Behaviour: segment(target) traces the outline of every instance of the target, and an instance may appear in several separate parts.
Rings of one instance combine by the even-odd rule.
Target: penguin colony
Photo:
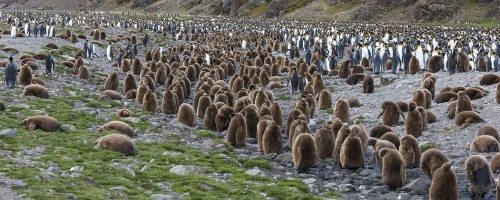
[[[400,188],[407,184],[406,169],[419,167],[432,183],[429,189],[429,199],[456,199],[460,197],[454,165],[437,147],[421,152],[418,139],[429,133],[430,124],[439,120],[447,120],[458,129],[466,129],[479,123],[480,128],[474,141],[470,142],[469,151],[476,153],[499,153],[498,132],[476,109],[474,102],[488,95],[489,84],[496,87],[494,103],[500,103],[500,77],[495,73],[485,73],[476,83],[465,86],[445,86],[439,84],[439,78],[443,78],[442,71],[452,74],[473,71],[495,72],[500,69],[498,39],[486,39],[481,43],[475,43],[477,38],[463,37],[461,41],[452,37],[436,35],[409,41],[409,35],[392,35],[386,39],[385,34],[370,32],[371,26],[361,27],[364,33],[356,35],[337,30],[289,30],[287,35],[272,29],[265,29],[266,34],[255,32],[218,32],[214,34],[209,31],[193,29],[183,33],[174,21],[168,21],[160,27],[144,22],[135,25],[139,32],[132,32],[128,35],[106,35],[106,27],[121,27],[111,17],[100,21],[88,35],[76,35],[67,29],[63,35],[49,34],[72,42],[85,42],[83,49],[65,60],[56,60],[71,71],[74,77],[91,82],[97,69],[88,60],[104,56],[94,52],[100,39],[109,42],[106,57],[112,70],[105,78],[102,94],[109,99],[132,102],[146,114],[174,116],[178,122],[187,126],[220,132],[227,142],[237,148],[246,148],[247,137],[257,139],[258,151],[267,154],[291,153],[296,172],[306,173],[322,160],[332,159],[337,168],[353,170],[375,165],[381,175],[381,182],[391,188]],[[391,84],[382,80],[384,73],[419,75],[426,71],[411,96],[390,98],[381,102],[376,102],[379,114],[379,125],[365,128],[363,121],[352,115],[350,109],[365,106],[355,97],[338,96],[327,83],[330,79],[339,79],[365,95],[377,95],[377,85]],[[468,180],[471,195],[487,196],[494,184],[493,175],[500,167],[500,154],[494,154],[489,162],[483,155],[472,155],[465,162],[465,175]],[[130,138],[138,136],[134,127],[120,121],[110,121],[98,128],[98,132],[115,131],[94,141],[100,148],[120,152],[128,156],[140,154]],[[18,84],[24,86],[24,95],[42,98],[52,98],[42,80],[36,77],[39,61],[51,57],[44,53],[35,55],[21,54]],[[47,132],[64,131],[60,122],[50,116],[32,116],[19,124],[30,130],[40,129]],[[148,46],[148,33],[169,36],[174,40],[184,40],[183,44],[166,48]],[[279,96],[274,94],[281,90],[291,91],[293,103],[291,112],[285,112]],[[433,113],[433,104],[448,104],[447,113]],[[134,114],[129,110],[121,109],[114,114],[118,117],[129,117]],[[332,114],[330,119],[317,119],[317,112]],[[351,46],[350,55],[343,56],[345,46]],[[1,101],[0,111],[4,112],[8,106]],[[57,44],[51,43],[47,47],[58,50]],[[370,154],[374,157],[372,161],[364,158]],[[4,51],[12,50],[16,47],[4,47]],[[19,28],[19,37],[26,37]],[[7,66],[8,62],[0,61],[1,66]],[[16,73],[5,75],[18,77]],[[11,21],[15,16],[6,17]],[[313,38],[320,35],[325,38]]]

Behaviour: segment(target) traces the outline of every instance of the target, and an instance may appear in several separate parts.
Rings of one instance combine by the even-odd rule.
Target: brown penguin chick
[[[366,75],[363,80],[362,94],[363,93],[373,93],[374,91],[374,81],[372,77],[368,75]]]
[[[79,71],[79,68],[84,65],[84,62],[82,57],[79,57],[76,61],[74,65],[73,71],[75,75],[78,75]]]
[[[466,88],[462,86],[458,86],[453,88],[450,90],[450,92],[457,93],[461,91],[465,91],[466,89]]]
[[[206,109],[205,114],[203,120],[203,126],[208,129],[211,130],[217,130],[216,123],[216,118],[218,111],[218,110],[215,104],[210,104]]]
[[[368,147],[367,145],[368,143],[368,133],[367,135],[365,127],[362,123],[361,125],[361,120],[357,119],[355,119],[353,123],[354,124],[353,127],[357,127],[358,132],[357,136],[361,139],[361,143],[363,144],[363,152],[366,152]]]
[[[492,173],[498,173],[500,169],[500,153],[497,153],[491,158],[490,163],[490,167],[492,171]],[[497,188],[498,190],[498,187]]]
[[[263,152],[266,154],[274,153],[281,154],[282,152],[283,144],[281,132],[281,127],[277,125],[277,123],[273,121],[269,120],[270,121],[264,132],[262,140],[263,146]]]
[[[137,90],[137,92],[135,102],[139,104],[142,104],[143,102],[144,96],[148,90],[150,90],[147,85],[143,84],[141,84]]]
[[[288,142],[290,147],[294,146],[293,145],[294,140],[297,135],[301,133],[311,133],[311,132],[310,128],[306,120],[301,117],[302,118],[297,119],[293,124],[292,122],[291,128],[289,140]]]
[[[202,118],[204,118],[207,107],[211,105],[212,103],[210,97],[205,93],[201,96],[197,102],[198,105],[196,106],[197,112],[197,117]]]
[[[445,92],[450,92],[453,88],[449,86],[445,87],[440,90],[440,93]]]
[[[318,100],[317,98],[319,109],[320,110],[325,110],[332,107],[333,101],[332,93],[328,90],[321,90],[319,93]]]
[[[79,69],[78,73],[78,77],[81,79],[88,80],[89,78],[90,77],[88,68],[85,66],[81,66]]]
[[[36,84],[40,85],[45,86],[45,82],[41,79],[37,77],[34,76],[32,79],[32,84]]]
[[[32,78],[33,76],[31,67],[27,66],[28,65],[23,65],[20,70],[19,76],[19,80],[18,80],[20,85],[30,85],[32,82]]]
[[[459,113],[455,117],[455,124],[462,127],[462,129],[468,127],[469,124],[472,123],[476,123],[485,122],[485,120],[477,113],[473,111],[463,111]]]
[[[340,157],[342,146],[347,137],[350,135],[351,131],[348,124],[347,123],[343,123],[343,124],[339,131],[338,132],[336,139],[335,137],[335,142],[333,154],[333,160],[336,165],[340,167],[342,167],[342,163],[341,162]]]
[[[278,102],[273,102],[270,107],[271,113],[271,115],[272,119],[276,122],[278,126],[282,127],[283,123],[283,120],[281,107]]]
[[[459,199],[459,195],[457,183],[457,178],[455,172],[451,168],[451,162],[447,162],[443,164],[439,168],[435,170],[431,185],[429,189],[429,200],[439,200],[444,199],[457,200]]]
[[[297,109],[301,111],[306,117],[308,121],[310,118],[310,111],[308,102],[304,99],[305,98],[300,97],[296,100],[295,105],[295,109]]]
[[[430,77],[426,77],[428,78],[425,78],[421,85],[422,90],[423,89],[427,89],[430,93],[431,95],[431,99],[435,98],[434,97],[435,91],[435,84],[434,80]]]
[[[111,130],[117,131],[130,137],[132,137],[136,135],[134,132],[134,131],[127,123],[120,121],[112,121],[105,124],[100,128],[98,130],[99,132],[106,131],[113,131]]]
[[[132,116],[132,112],[130,110],[126,109],[119,109],[118,111],[117,109],[116,116],[119,117],[130,117]]]
[[[122,99],[121,95],[117,92],[113,90],[105,90],[102,95],[101,97],[105,97],[106,98],[108,97],[113,100],[120,100]]]
[[[427,117],[427,123],[430,124],[437,122],[437,116],[432,112],[428,110],[426,111]]]
[[[384,148],[388,148],[397,150],[396,146],[391,142],[387,140],[378,140],[374,138],[370,138],[369,140],[368,138],[368,145],[373,146],[373,159],[379,168],[380,169],[382,169],[382,159],[379,155],[379,151]]]
[[[157,111],[157,104],[156,95],[151,91],[153,90],[147,90],[146,94],[144,96],[143,100],[142,111],[145,112],[156,113]]]
[[[136,81],[133,75],[129,73],[130,74],[127,74],[124,80],[123,93],[125,94],[129,91],[133,89],[137,89],[137,86]]]
[[[316,100],[315,100],[313,95],[311,94],[301,94],[301,98],[302,96],[306,101],[309,108],[309,119],[314,118],[314,117],[316,110]]]
[[[349,85],[355,85],[364,80],[365,74],[357,73],[358,74],[353,74],[349,75],[346,79],[346,83]]]
[[[362,105],[358,98],[354,97],[351,97],[347,99],[348,102],[350,107],[352,108],[353,107],[361,107]]]
[[[178,107],[179,107],[179,103],[177,102],[177,98],[175,94],[170,90],[166,90],[163,94],[162,102],[161,107],[162,112],[166,114],[173,114],[177,113]]]
[[[453,101],[451,102],[450,102],[447,108],[447,116],[449,119],[453,119],[455,118],[456,108],[458,101]]]
[[[256,95],[254,102],[254,103],[259,109],[266,100],[268,100],[268,99],[267,95],[264,90],[261,90],[257,92]]]
[[[284,87],[285,87],[281,82],[275,81],[271,81],[269,84],[269,89],[273,90],[274,89],[280,89]]]
[[[381,104],[382,112],[376,117],[379,118],[381,117],[379,116],[383,116],[383,124],[389,126],[393,126],[398,125],[399,121],[399,119],[400,115],[403,119],[404,120],[405,118],[402,112],[399,108],[396,103],[390,101],[386,101]]]
[[[496,74],[492,73],[488,73],[490,74],[486,74],[482,76],[479,83],[481,84],[479,85],[492,85],[497,83],[500,82],[500,76]]]
[[[480,57],[477,61],[476,70],[482,72],[486,72],[487,70],[487,66],[486,61],[484,57]]]
[[[449,160],[440,150],[433,148],[431,148],[422,153],[420,161],[420,168],[425,175],[427,175],[430,180],[434,179],[433,178],[434,172],[441,167],[444,163],[449,162]]]
[[[226,137],[226,141],[236,147],[239,147],[246,146],[245,140],[247,133],[247,127],[244,116],[240,113],[236,113],[233,118],[231,118],[228,129],[227,130]]]
[[[0,111],[5,111],[6,109],[6,107],[3,101],[0,100]]]
[[[431,92],[429,90],[425,89],[420,89],[424,92],[425,96],[425,105],[426,105],[425,109],[427,109],[431,108],[432,104],[433,94],[431,94]]]
[[[348,67],[350,68],[350,74],[363,73],[365,72],[365,68],[363,66],[359,65],[352,65]]]
[[[123,59],[121,62],[121,68],[122,72],[129,72],[131,69],[131,64],[129,59]]]
[[[408,168],[418,167],[421,158],[421,154],[418,142],[416,138],[411,135],[405,135],[400,139],[401,144],[399,147],[399,151],[403,157],[405,162],[405,166]]]
[[[386,148],[384,148],[379,151],[379,155],[382,159],[382,180],[388,187],[392,189],[402,187],[406,179],[406,170],[404,158],[398,150]]]
[[[476,137],[478,137],[482,135],[488,135],[494,137],[497,141],[499,138],[499,133],[497,129],[494,126],[490,125],[486,125],[482,127],[481,127],[476,134]]]
[[[386,125],[380,125],[373,127],[370,131],[370,137],[379,138],[384,134],[388,132],[393,132],[392,128]]]
[[[412,96],[412,100],[411,101],[415,103],[416,103],[417,106],[421,106],[425,108],[426,106],[426,101],[425,92],[424,94],[423,90],[419,89],[415,91]]]
[[[485,95],[490,92],[487,90],[488,89],[482,86],[473,86],[469,88],[479,89],[477,90],[479,90]]]
[[[125,95],[126,99],[133,99],[135,100],[137,94],[137,90],[136,89],[132,89],[128,91]]]
[[[331,129],[329,129],[324,127],[319,129],[315,133],[314,137],[316,144],[317,150],[317,154],[319,159],[323,160],[327,158],[331,158],[335,143],[335,139]]]
[[[416,110],[421,114],[422,122],[422,129],[423,131],[427,130],[427,111],[425,110],[426,109],[420,106],[417,106]]]
[[[363,145],[361,140],[357,135],[359,132],[359,127],[355,126],[351,129],[350,133],[342,144],[340,154],[340,162],[342,166],[342,168],[351,169],[356,169],[360,168],[364,166],[364,156]]]
[[[412,56],[411,60],[410,58],[409,67],[409,73],[413,75],[419,72],[420,70],[420,66],[418,58],[414,56]]]
[[[392,132],[387,132],[383,134],[379,139],[380,140],[386,140],[392,143],[393,143],[397,150],[400,147],[401,143],[400,144],[400,139],[398,135]]]
[[[494,136],[484,135],[480,135],[482,136],[478,136],[470,145],[470,150],[471,150],[477,153],[500,152],[499,145],[498,140],[493,137]]]
[[[56,119],[52,117],[46,116],[32,116],[34,117],[29,117],[23,120],[19,125],[23,126],[27,129],[31,131],[33,131],[36,129],[40,129],[46,132],[59,132],[63,131],[63,129],[61,123]]]
[[[297,116],[303,115],[302,111],[298,110],[299,109],[294,109],[288,114],[286,123],[285,128],[285,133],[289,139],[290,137],[290,130],[291,124],[299,117]]]
[[[420,137],[422,135],[423,131],[423,120],[421,115],[419,111],[416,110],[417,106],[413,101],[409,105],[409,111],[406,117],[404,127],[406,135],[407,134],[412,135],[416,138]]]
[[[300,172],[305,172],[308,168],[313,166],[316,162],[317,158],[315,141],[312,135],[308,133],[300,133],[296,138],[295,142],[293,143],[292,152],[294,165],[296,169]]]
[[[319,75],[315,75],[313,82],[314,95],[315,94],[319,94],[321,90],[324,90],[325,89],[325,85],[321,76]]]
[[[218,113],[216,116],[216,123],[217,131],[221,132],[228,129],[231,119],[235,114],[234,108],[224,105],[218,109]]]
[[[144,76],[139,83],[139,85],[143,84],[147,85],[150,90],[155,91],[156,91],[156,84],[152,78],[148,76]]]
[[[463,111],[472,111],[473,109],[471,99],[467,96],[465,92],[461,91],[459,92],[458,93],[458,97],[455,109],[455,117],[459,113]]]
[[[494,182],[491,169],[488,162],[484,156],[478,155],[471,155],[465,162],[465,174],[469,182],[469,191],[474,195],[478,195],[482,196],[490,192],[491,187],[493,186]]]
[[[127,156],[132,156],[137,154],[137,150],[135,146],[126,135],[119,134],[113,133],[115,134],[109,134],[100,138],[93,143],[97,144],[101,149],[108,150],[110,150],[122,153],[126,155]]]
[[[257,125],[257,136],[259,151],[263,151],[263,140],[262,140],[267,127],[271,122],[274,122],[270,116],[268,115],[266,115],[261,118]]]
[[[457,99],[458,97],[457,93],[451,92],[440,92],[434,99],[435,102],[439,104],[439,103],[443,103],[453,101]]]
[[[347,78],[349,75],[349,69],[350,61],[348,60],[341,63],[341,64],[338,71],[339,75],[339,78]]]
[[[142,69],[143,66],[141,62],[138,58],[136,58],[132,61],[131,70],[134,75],[140,75],[140,73]]]
[[[407,102],[403,101],[398,101],[394,102],[396,103],[399,109],[403,112],[408,112],[409,108],[407,107],[409,107]]]
[[[272,111],[271,110],[267,105],[268,104],[264,104],[259,108],[258,112],[260,116],[268,115],[272,115]]]
[[[257,139],[257,125],[259,122],[260,116],[256,109],[254,107],[250,106],[249,106],[245,108],[245,112],[244,116],[246,123],[246,129],[247,137],[249,138],[253,138]]]
[[[427,64],[427,71],[433,73],[435,73],[439,71],[441,67],[441,63],[442,61],[441,56],[437,55],[431,56]]]
[[[111,73],[113,74],[108,75],[108,76],[105,81],[104,88],[106,90],[110,90],[117,91],[119,82],[118,78],[118,74],[115,72]]]
[[[471,66],[470,64],[468,55],[464,51],[460,51],[459,53],[458,51],[457,62],[457,72],[461,73],[462,72],[467,72],[471,70]]]
[[[499,82],[496,86],[496,92],[495,97],[496,103],[500,104],[500,84]]]
[[[349,103],[345,100],[343,99],[339,99],[341,100],[338,100],[335,106],[335,112],[334,110],[335,117],[340,119],[341,121],[345,123],[349,123],[350,114],[349,111],[349,107],[350,109]]]
[[[194,110],[192,106],[186,103],[182,103],[179,107],[178,114],[178,120],[179,122],[187,125],[193,127],[194,125],[195,115]]]
[[[27,86],[26,86],[23,91],[24,95],[27,96],[33,96],[41,98],[45,98],[45,99],[49,98],[49,94],[47,89],[44,87],[40,85],[36,84],[32,84]]]
[[[470,99],[473,100],[479,99],[485,96],[485,92],[481,91],[480,89],[474,88],[467,88],[467,89],[463,91],[467,96],[469,96]]]

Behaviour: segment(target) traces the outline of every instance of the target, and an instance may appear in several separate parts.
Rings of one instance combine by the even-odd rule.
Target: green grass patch
[[[328,114],[334,114],[334,112],[335,112],[333,108],[329,107],[331,108],[328,108],[324,111]]]
[[[239,160],[243,165],[245,167],[249,168],[258,167],[262,169],[272,169],[272,166],[270,162],[266,160],[262,159],[239,159]]]
[[[202,130],[198,130],[200,131],[195,131],[194,134],[202,137],[206,137],[216,139],[214,138],[219,138],[216,134],[210,131]]]
[[[285,7],[287,11],[292,11],[300,9],[305,7],[312,1],[310,0],[287,0],[289,1],[285,1]]]
[[[277,97],[279,98],[277,99],[285,101],[286,100],[291,100],[291,97],[286,95],[281,95]]]
[[[420,145],[419,144],[420,152],[422,153],[429,149],[433,148],[437,148],[439,146],[435,143],[431,142],[428,142],[424,143]]]
[[[266,2],[263,3],[257,7],[251,10],[249,14],[251,18],[252,17],[257,17],[264,16],[269,9],[269,7],[270,3],[266,1]]]

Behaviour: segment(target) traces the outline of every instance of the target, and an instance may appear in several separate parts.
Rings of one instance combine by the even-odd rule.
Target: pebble
[[[246,171],[245,173],[246,175],[255,176],[265,176],[265,173],[260,170],[257,168],[253,169],[251,169]]]
[[[15,130],[11,129],[4,129],[6,130],[3,130],[0,132],[0,136],[4,136],[15,137],[17,135]]]
[[[112,190],[123,190],[128,189],[124,186],[119,186],[110,188],[108,189]]]

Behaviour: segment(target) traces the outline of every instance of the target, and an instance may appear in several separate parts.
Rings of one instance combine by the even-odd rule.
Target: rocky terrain
[[[259,152],[256,139],[246,139],[247,147],[235,148],[224,142],[225,132],[220,133],[203,130],[201,119],[196,119],[195,127],[189,127],[177,121],[176,116],[159,113],[151,114],[141,112],[141,106],[129,100],[106,100],[101,98],[104,81],[108,74],[119,70],[106,60],[104,45],[97,48],[97,58],[84,60],[92,75],[88,81],[79,79],[61,63],[82,48],[84,40],[74,43],[58,38],[11,38],[7,35],[1,35],[0,45],[17,47],[17,51],[0,51],[0,61],[12,55],[17,59],[22,54],[46,53],[52,51],[44,46],[51,42],[60,47],[55,51],[56,59],[56,75],[46,76],[42,67],[33,72],[45,82],[51,96],[47,99],[24,96],[20,85],[11,90],[0,84],[0,98],[7,106],[7,110],[0,113],[0,192],[13,199],[27,198],[36,199],[45,199],[50,197],[76,199],[174,199],[211,197],[216,198],[289,199],[306,198],[361,199],[428,199],[429,179],[417,168],[407,170],[405,187],[397,190],[389,190],[381,180],[381,173],[372,158],[372,148],[365,152],[365,167],[357,170],[339,169],[331,159],[320,161],[305,173],[297,173],[294,169],[290,147],[285,145],[283,154],[263,155]],[[487,124],[499,127],[498,115],[500,108],[494,100],[495,85],[485,86],[490,93],[485,97],[473,101],[485,122],[461,129],[445,116],[448,103],[434,104],[429,110],[437,114],[438,122],[429,125],[422,137],[418,138],[422,151],[432,146],[442,150],[452,161],[452,168],[457,174],[460,195],[462,199],[472,198],[464,172],[464,162],[471,155],[478,154],[468,150],[479,128]],[[379,75],[372,75],[375,80],[375,92],[371,94],[361,94],[361,85],[347,85],[343,78],[324,76],[326,87],[333,93],[333,100],[357,97],[363,105],[350,110],[351,121],[360,118],[368,131],[382,122],[376,118],[381,110],[380,106],[383,101],[409,100],[413,92],[419,88],[422,74],[412,75],[383,73],[382,77],[392,81],[381,84]],[[126,157],[121,154],[95,148],[93,142],[104,134],[97,131],[104,123],[112,120],[121,120],[133,126],[138,136],[132,139],[139,149],[139,156]],[[46,114],[57,118],[67,131],[60,133],[47,133],[39,130],[31,132],[18,125],[25,117]],[[445,72],[436,73],[436,92],[447,86],[476,86],[484,73],[474,72],[451,75]],[[295,104],[296,94],[292,94],[290,88],[272,89],[276,101],[282,106],[284,120]],[[165,37],[152,34],[152,49],[159,46],[170,47],[185,43],[185,41],[175,41],[169,36]],[[318,111],[310,123],[313,134],[323,122],[333,118],[331,110]],[[115,116],[116,109],[127,108],[135,112],[132,117],[120,119]],[[128,34],[136,29],[102,28],[109,35]],[[90,26],[65,27],[75,33],[89,35]],[[393,127],[395,133],[401,136],[405,135],[401,121],[400,125]],[[141,46],[139,58],[144,62],[145,48]],[[157,87],[157,97],[160,102],[163,85]],[[119,72],[120,90],[125,72]],[[286,85],[286,73],[281,73],[281,82]],[[494,199],[494,192],[486,195],[486,199]],[[490,159],[494,153],[484,153],[485,158]],[[0,73],[0,80],[4,78],[3,69]],[[192,96],[185,101],[192,104]],[[126,45],[123,40],[117,46]],[[283,144],[288,144],[286,135]],[[275,56],[285,56],[276,52]],[[2,23],[3,30],[8,26]],[[16,190],[16,195],[9,188]],[[37,63],[43,66],[43,61]]]
[[[125,12],[130,11],[139,11],[176,13],[186,15],[219,15],[261,17],[271,18],[276,17],[339,21],[388,22],[411,22],[428,23],[432,22],[463,23],[469,23],[497,25],[500,19],[500,0],[356,0],[352,1],[340,0],[223,0],[115,0],[108,1],[100,0],[56,0],[48,2],[39,0],[0,0],[0,8],[11,10],[59,10],[96,11],[96,10]]]

